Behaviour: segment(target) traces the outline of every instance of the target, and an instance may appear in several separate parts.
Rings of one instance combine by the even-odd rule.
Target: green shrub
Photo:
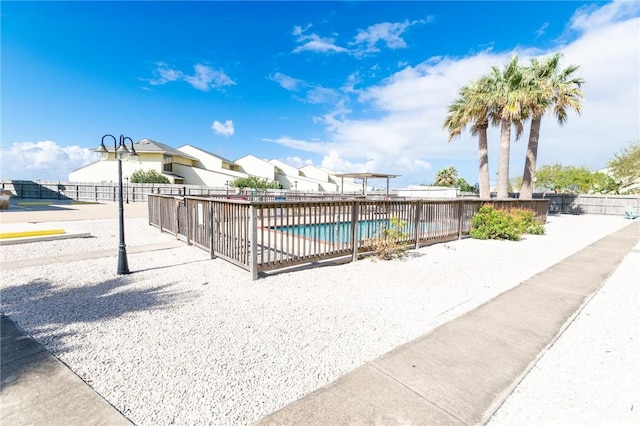
[[[540,222],[536,220],[535,211],[528,209],[517,208],[508,210],[508,213],[515,218],[517,222],[520,227],[522,234],[531,234],[540,235],[544,234],[544,226]]]
[[[375,256],[382,260],[389,260],[402,257],[407,248],[403,240],[407,239],[408,233],[404,231],[408,222],[395,218],[391,218],[389,225],[381,225],[379,230],[374,238],[368,238],[364,239],[364,246],[373,251]]]
[[[169,179],[155,170],[151,169],[146,171],[141,169],[135,171],[131,174],[130,181],[132,183],[170,183]]]
[[[487,204],[480,207],[477,213],[472,217],[472,227],[470,234],[472,238],[481,239],[499,239],[516,241],[520,239],[522,235],[526,233],[539,235],[544,233],[544,225],[535,219],[535,214],[532,210],[526,209],[496,210],[492,205]]]

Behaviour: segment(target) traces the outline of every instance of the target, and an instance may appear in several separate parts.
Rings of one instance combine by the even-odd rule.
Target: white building
[[[396,190],[399,197],[412,198],[417,198],[421,199],[426,198],[449,199],[454,199],[459,196],[459,192],[458,188],[452,187],[417,185],[409,185],[408,188],[400,189]]]
[[[137,170],[153,170],[167,177],[171,183],[217,187],[227,187],[234,179],[255,176],[271,182],[279,181],[284,189],[306,192],[340,192],[340,181],[335,179],[336,173],[326,169],[322,169],[309,165],[297,168],[275,159],[267,161],[252,155],[247,155],[234,161],[229,160],[200,148],[188,144],[175,149],[167,145],[147,139],[142,139],[133,145],[138,155],[134,162],[122,161],[123,176],[128,177]],[[117,178],[117,163],[113,148],[106,147],[109,151],[107,159],[89,164],[70,173],[69,178],[70,182],[114,182]],[[352,193],[361,190],[361,186],[350,179],[344,179],[344,193]]]

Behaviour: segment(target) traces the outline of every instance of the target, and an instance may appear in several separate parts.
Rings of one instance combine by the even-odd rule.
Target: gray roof
[[[357,178],[363,179],[368,178],[394,178],[401,175],[390,174],[376,173],[370,173],[366,172],[364,173],[344,173],[336,174],[334,175],[338,177]]]
[[[168,155],[177,156],[197,161],[198,159],[191,156],[185,153],[171,147],[167,145],[154,141],[145,138],[135,143],[134,147],[137,152],[147,153],[152,152],[162,153]]]

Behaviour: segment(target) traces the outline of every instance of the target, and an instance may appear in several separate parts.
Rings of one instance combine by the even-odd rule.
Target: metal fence
[[[283,196],[311,199],[344,198],[353,198],[355,193],[343,194],[317,193],[307,194],[295,191],[273,190],[258,193],[249,189],[241,190],[231,187],[215,187],[195,185],[161,184],[151,184],[131,183],[125,182],[123,186],[123,198],[128,202],[148,202],[148,194],[158,194],[188,196],[200,196],[226,198],[231,197],[247,200],[275,200]],[[28,199],[69,200],[101,202],[117,202],[118,190],[118,184],[113,182],[101,183],[88,183],[48,181],[2,180],[0,183],[1,189],[11,191],[16,198]]]
[[[149,223],[209,252],[211,257],[220,257],[250,272],[254,280],[261,271],[269,271],[343,257],[356,261],[359,256],[372,252],[368,239],[379,237],[382,230],[394,226],[393,219],[399,220],[397,242],[414,247],[458,239],[469,235],[472,217],[485,200],[460,199],[452,200],[362,200],[355,199],[299,200],[281,199],[277,201],[225,199],[196,197],[180,197],[149,194]],[[546,221],[548,200],[505,200],[490,202],[499,208],[526,208],[534,210],[539,221]]]

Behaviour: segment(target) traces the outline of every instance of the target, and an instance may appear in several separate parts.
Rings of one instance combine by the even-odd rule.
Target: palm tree
[[[525,100],[521,88],[524,76],[523,69],[518,63],[518,57],[514,55],[502,70],[496,66],[492,66],[490,74],[483,79],[484,84],[488,86],[484,89],[489,95],[488,101],[490,106],[489,115],[493,125],[500,125],[500,146],[497,198],[508,198],[509,184],[509,167],[510,155],[511,127],[515,125],[516,133],[516,141],[521,136],[523,128],[523,120],[527,111],[523,108]]]
[[[454,166],[449,166],[438,171],[436,175],[434,185],[437,186],[445,186],[450,187],[455,185],[458,173]]]
[[[572,65],[562,70],[559,69],[561,55],[557,53],[542,61],[531,59],[531,65],[527,69],[523,90],[527,93],[527,105],[531,119],[530,132],[525,161],[522,186],[520,192],[520,199],[532,199],[535,175],[541,118],[547,110],[552,109],[559,125],[563,125],[567,119],[567,109],[572,109],[579,114],[581,113],[581,101],[583,94],[580,89],[585,80],[572,76],[580,67]]]
[[[488,123],[488,114],[489,110],[487,102],[487,93],[483,91],[484,86],[481,80],[476,80],[469,85],[461,88],[458,92],[459,96],[448,108],[448,114],[442,127],[449,132],[449,142],[455,137],[460,135],[467,125],[471,124],[471,134],[478,137],[479,171],[479,194],[480,198],[490,198],[487,133]]]

